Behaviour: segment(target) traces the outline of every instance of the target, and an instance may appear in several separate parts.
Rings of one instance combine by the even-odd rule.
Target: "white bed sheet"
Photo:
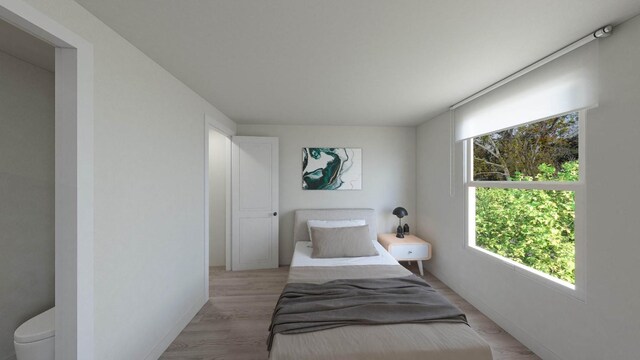
[[[379,254],[377,256],[357,257],[331,258],[311,258],[312,250],[310,241],[298,241],[296,244],[291,264],[291,267],[325,266],[340,266],[363,265],[400,265],[377,241],[373,241],[375,247]]]

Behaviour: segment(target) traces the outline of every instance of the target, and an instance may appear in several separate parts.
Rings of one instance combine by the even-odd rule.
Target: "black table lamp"
[[[399,220],[399,224],[397,228],[396,237],[400,238],[404,238],[404,233],[401,221],[402,218],[408,215],[408,213],[406,209],[402,207],[396,207],[393,211],[393,215],[397,216]]]

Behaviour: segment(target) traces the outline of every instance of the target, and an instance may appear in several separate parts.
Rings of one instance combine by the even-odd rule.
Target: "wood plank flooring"
[[[224,268],[212,267],[210,271],[210,299],[160,358],[165,360],[176,359],[194,360],[233,359],[262,360],[267,359],[266,342],[272,310],[285,284],[289,268],[281,267],[277,269],[233,272],[226,272]],[[465,312],[470,324],[491,346],[495,360],[527,360],[540,359],[535,354],[507,333],[432,275],[426,272],[424,278],[436,289]],[[410,268],[414,273],[418,273],[415,261]]]

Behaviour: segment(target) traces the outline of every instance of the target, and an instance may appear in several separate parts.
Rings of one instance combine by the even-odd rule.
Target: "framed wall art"
[[[362,148],[313,147],[306,147],[302,149],[302,186],[303,190],[362,190]]]

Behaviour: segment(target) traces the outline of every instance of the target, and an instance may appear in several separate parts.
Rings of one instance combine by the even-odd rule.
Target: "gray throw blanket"
[[[276,333],[289,334],[304,333],[351,325],[373,325],[411,323],[452,322],[467,323],[464,313],[439,294],[424,280],[414,275],[405,277],[380,279],[345,279],[330,281],[322,284],[292,283],[286,285],[279,299],[273,314],[268,341],[269,351]]]

